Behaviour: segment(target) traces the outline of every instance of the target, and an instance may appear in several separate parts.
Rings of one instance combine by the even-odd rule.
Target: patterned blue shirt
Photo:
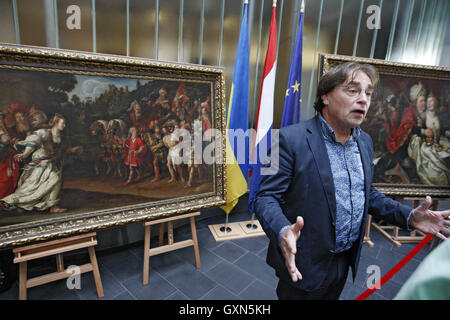
[[[363,218],[365,202],[365,193],[364,188],[365,184],[363,167],[359,149],[356,140],[361,133],[361,129],[357,127],[353,129],[350,139],[344,144],[337,141],[334,131],[329,125],[320,113],[319,116],[322,132],[325,142],[332,172],[335,190],[336,208],[336,219],[335,230],[336,240],[334,253],[338,253],[350,249],[353,244],[360,236],[360,229]],[[407,219],[407,231],[411,230],[409,221],[414,210],[412,208]],[[286,225],[280,231],[278,235],[278,241],[280,244],[281,235],[290,225]]]
[[[353,129],[350,139],[344,144],[337,141],[334,130],[329,125],[323,117],[319,115],[321,121],[322,133],[324,138],[331,167],[334,183],[336,203],[336,243],[335,252],[337,253],[350,249],[353,244],[360,236],[360,229],[363,217],[365,201],[364,180],[364,173],[360,153],[356,139],[360,136],[361,130],[359,127]]]

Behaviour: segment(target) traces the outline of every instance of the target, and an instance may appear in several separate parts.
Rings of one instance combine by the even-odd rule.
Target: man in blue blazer
[[[272,145],[272,156],[278,147],[279,158],[266,165],[279,167],[275,174],[263,176],[254,204],[257,217],[270,240],[266,261],[274,268],[279,279],[277,294],[280,299],[338,299],[346,280],[350,266],[355,279],[368,213],[400,227],[408,229],[414,228],[446,240],[442,233],[450,234],[447,228],[450,223],[444,219],[450,215],[450,210],[439,212],[430,211],[431,198],[427,197],[418,208],[412,209],[383,195],[372,186],[373,168],[373,147],[371,137],[359,128],[369,109],[372,94],[378,80],[378,74],[373,66],[350,62],[336,67],[323,76],[319,83],[315,108],[318,114],[308,121],[283,128],[279,131],[279,144]]]

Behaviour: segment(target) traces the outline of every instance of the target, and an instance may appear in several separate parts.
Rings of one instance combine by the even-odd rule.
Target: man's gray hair
[[[367,64],[363,64],[356,62],[346,62],[335,67],[322,76],[319,82],[317,90],[316,99],[314,105],[315,110],[320,113],[325,106],[322,100],[321,96],[326,94],[332,91],[339,85],[343,83],[350,77],[353,79],[355,77],[356,73],[360,71],[365,73],[370,79],[374,88],[378,82],[379,78],[378,72],[373,65]]]

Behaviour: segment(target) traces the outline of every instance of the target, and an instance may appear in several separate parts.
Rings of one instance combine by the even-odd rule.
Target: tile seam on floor
[[[203,295],[196,300],[202,300],[203,298],[204,297],[214,290],[214,289],[218,287],[220,285],[216,282],[213,283],[217,284]]]
[[[120,286],[124,288],[124,290],[128,292],[134,300],[140,300],[135,296],[133,295],[131,291],[128,290],[123,284],[108,267],[103,264],[102,264],[103,266],[119,284]],[[124,282],[128,280],[133,277],[127,278],[129,279],[124,280]],[[101,263],[100,260],[99,262]]]

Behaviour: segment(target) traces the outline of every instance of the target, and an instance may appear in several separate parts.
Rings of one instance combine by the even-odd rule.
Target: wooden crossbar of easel
[[[369,215],[364,240],[365,243],[372,247],[373,243],[370,239],[370,228],[373,227],[379,232],[388,240],[397,247],[399,247],[404,243],[418,243],[423,240],[426,235],[418,230],[412,230],[408,236],[399,236],[400,227],[388,225],[383,225],[383,221],[376,222],[372,222],[372,217],[373,216]],[[395,199],[400,202],[407,199],[414,200],[414,208],[418,207],[419,203],[424,198],[413,198],[399,197]],[[432,204],[432,209],[433,211],[437,210],[439,200],[435,199]],[[433,239],[431,243],[431,247],[433,247],[435,239]]]
[[[144,245],[143,281],[143,285],[147,285],[149,277],[149,262],[150,256],[152,256],[176,250],[190,246],[194,246],[194,252],[196,265],[196,269],[200,268],[200,259],[195,220],[195,216],[201,215],[199,211],[187,214],[147,222],[143,223],[145,228]],[[189,218],[192,238],[187,240],[174,242],[173,231],[173,220]],[[155,224],[160,224],[159,235],[159,246],[155,248],[150,249],[150,227]],[[165,223],[167,223],[167,232],[168,244],[163,246],[164,237]]]
[[[94,247],[97,243],[95,232],[86,234],[30,245],[13,249],[14,257],[14,263],[19,263],[19,300],[27,300],[27,289],[33,287],[55,281],[71,277],[72,273],[66,271],[64,267],[62,252],[63,253],[83,248],[88,248],[90,259],[90,263],[79,266],[80,273],[93,272],[95,282],[98,296],[101,299],[104,295],[99,270]],[[45,257],[52,255],[56,255],[57,271],[52,273],[28,279],[27,276],[27,261]]]

